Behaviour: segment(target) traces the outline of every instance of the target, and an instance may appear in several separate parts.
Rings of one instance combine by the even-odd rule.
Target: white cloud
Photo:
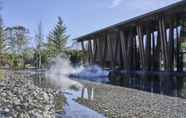
[[[114,8],[118,6],[119,4],[120,6],[120,3],[124,0],[112,0],[112,4],[111,4],[110,8]]]

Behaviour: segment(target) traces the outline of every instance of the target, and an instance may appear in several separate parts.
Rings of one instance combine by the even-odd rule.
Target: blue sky
[[[130,18],[136,16],[140,15],[159,8],[163,7],[167,5],[182,0],[1,0],[3,4],[2,14],[4,21],[5,26],[22,25],[30,29],[32,36],[36,32],[38,23],[42,20],[44,32],[45,36],[54,26],[57,21],[57,16],[61,16],[67,28],[67,33],[72,37],[70,38],[75,38],[88,33],[105,27],[122,21]]]

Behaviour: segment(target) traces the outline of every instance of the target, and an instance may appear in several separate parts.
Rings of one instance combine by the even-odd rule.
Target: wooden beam
[[[82,40],[81,43],[82,51],[85,51],[84,42]]]
[[[120,39],[119,32],[117,32],[117,40],[116,38],[117,42],[117,53],[116,51],[117,55],[116,58],[117,56],[117,63],[119,68],[122,68],[121,63],[122,65],[122,59],[121,61],[122,56],[122,52],[121,49],[122,51],[121,46],[121,40]]]
[[[96,61],[97,53],[97,48],[96,39],[93,39],[93,48],[94,46],[93,51],[93,56],[94,54],[93,58],[93,62],[95,65]]]
[[[110,58],[111,68],[113,71],[114,67],[114,57],[113,50],[113,46],[111,42],[111,39],[109,34],[107,34],[107,38],[108,50],[110,52],[109,56],[110,54],[111,60]]]
[[[125,36],[123,31],[120,31],[120,35],[121,45],[122,52],[123,62],[124,69],[126,69],[127,71],[128,67],[128,58],[127,49],[127,45],[126,36]]]
[[[138,68],[138,54],[136,40],[136,35],[134,35],[132,41],[133,39],[133,60],[132,58],[133,62],[132,66],[133,64],[132,69],[133,70],[137,70]]]
[[[89,58],[89,63],[92,64],[93,62],[93,54],[92,50],[93,52],[91,40],[88,40],[88,46]]]
[[[161,45],[160,37],[160,33],[161,32],[157,31],[157,35],[155,39],[153,40],[156,40],[157,43],[155,47],[154,55],[153,58],[154,56],[153,70],[155,71],[159,71],[160,69],[160,59]]]
[[[133,51],[133,39],[134,35],[133,37],[133,31],[131,30],[128,35],[127,48],[127,52],[128,56],[127,54],[128,58],[127,56],[128,60],[128,69],[131,70],[132,69],[132,65],[133,53],[132,55]]]
[[[103,68],[105,64],[105,62],[106,58],[105,60],[106,54],[106,47],[107,43],[106,36],[105,33],[102,40],[102,63],[101,64]]]
[[[81,47],[84,54],[86,54],[85,47],[84,48],[84,43],[85,42],[81,41]],[[83,61],[83,63],[84,65],[86,60],[84,56]]]
[[[165,19],[163,18],[162,17],[159,21],[159,30],[160,32],[161,46],[162,53],[164,65],[165,70],[168,70],[168,52],[167,37],[165,25]]]
[[[117,39],[117,35],[114,40],[115,41],[115,45],[114,56],[115,57],[114,60],[114,64],[117,68],[118,63],[119,65],[118,55],[120,55],[119,46],[119,40]]]
[[[145,64],[145,60],[144,59],[145,55],[144,54],[144,44],[143,40],[142,27],[143,26],[139,25],[137,27],[137,33],[139,41],[139,49],[140,57],[142,68],[144,71]]]
[[[155,43],[155,38],[154,34],[155,36],[154,31],[151,33],[152,37],[152,46],[151,50],[152,54],[151,58],[152,66],[151,64],[152,68],[150,69],[154,70],[155,60],[156,57],[155,54],[156,49],[154,48],[156,48]]]
[[[170,24],[169,33],[169,51],[168,49],[169,53],[168,57],[169,56],[168,60],[169,58],[169,71],[173,71],[174,69],[174,30],[173,23]]]
[[[146,40],[146,47],[145,54],[146,52],[145,57],[145,66],[146,64],[145,70],[151,70],[151,35],[150,31],[147,31],[146,37],[147,35]]]
[[[102,63],[102,39],[100,35],[99,39],[97,39],[98,53],[98,62],[100,66]]]

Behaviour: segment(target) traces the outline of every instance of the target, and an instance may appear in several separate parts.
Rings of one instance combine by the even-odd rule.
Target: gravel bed
[[[19,77],[11,73],[12,74],[9,73],[10,76],[6,77],[6,79],[2,80],[0,80],[0,117],[3,118],[55,118],[55,102],[54,97],[56,93],[53,90],[49,89],[44,90],[34,85],[32,81],[24,78]]]
[[[94,92],[94,98],[93,100],[89,100],[81,97],[77,99],[78,102],[96,111],[101,113],[110,118],[186,118],[186,99],[179,98],[175,97],[166,96],[158,94],[151,93],[138,90],[115,86],[103,84],[96,83],[85,81],[81,81],[81,83],[85,85],[86,88],[93,88]]]

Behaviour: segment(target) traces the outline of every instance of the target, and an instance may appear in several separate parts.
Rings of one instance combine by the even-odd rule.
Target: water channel
[[[150,102],[151,107],[152,111],[156,111],[162,108],[160,106],[154,105],[153,99],[157,99],[155,97],[162,95],[163,97],[160,96],[159,101],[156,100],[156,104],[160,104],[163,102],[164,96],[170,96],[174,99],[175,98],[174,102],[175,101],[179,101],[179,99],[182,99],[182,103],[173,102],[178,106],[181,104],[185,106],[186,104],[186,78],[169,77],[148,77],[142,76],[144,77],[124,76],[126,77],[120,76],[112,78],[100,77],[91,78],[93,77],[87,78],[88,77],[74,78],[70,78],[73,80],[80,82],[84,86],[82,89],[78,90],[71,90],[69,89],[65,90],[65,96],[67,99],[67,103],[68,103],[65,107],[65,113],[61,113],[56,114],[56,116],[58,118],[104,118],[105,116],[95,111],[76,102],[76,99],[81,98],[89,100],[96,100],[100,101],[105,96],[111,97],[111,99],[116,100],[118,96],[118,98],[127,99],[128,93],[126,97],[126,95],[125,88],[129,88],[131,92],[129,96],[135,97],[136,100],[139,95],[138,96],[138,91],[142,91],[146,95],[140,97],[142,98],[147,96],[151,98],[148,99],[152,99],[152,103]],[[47,87],[52,87],[56,85],[51,84],[51,80],[47,79],[44,74],[37,74],[31,77],[33,78],[35,84],[39,86],[44,88]],[[173,111],[180,115],[181,114],[182,116],[186,115],[182,111],[176,110],[178,111]],[[113,104],[118,104],[117,106],[121,105],[122,100],[114,103]],[[120,86],[125,90],[123,92],[119,90],[118,86]],[[115,91],[119,93],[120,94],[115,95]],[[167,108],[171,108],[173,106],[167,106]],[[111,101],[107,101],[105,98],[105,102],[109,102]],[[120,110],[126,110],[121,108],[120,108]],[[103,87],[102,89],[102,86],[106,86],[105,88]],[[130,103],[131,105],[134,103]],[[110,103],[111,105],[112,106],[112,103]],[[144,103],[143,106],[145,106]],[[109,92],[112,91],[114,92]],[[107,95],[110,94],[109,96]]]

